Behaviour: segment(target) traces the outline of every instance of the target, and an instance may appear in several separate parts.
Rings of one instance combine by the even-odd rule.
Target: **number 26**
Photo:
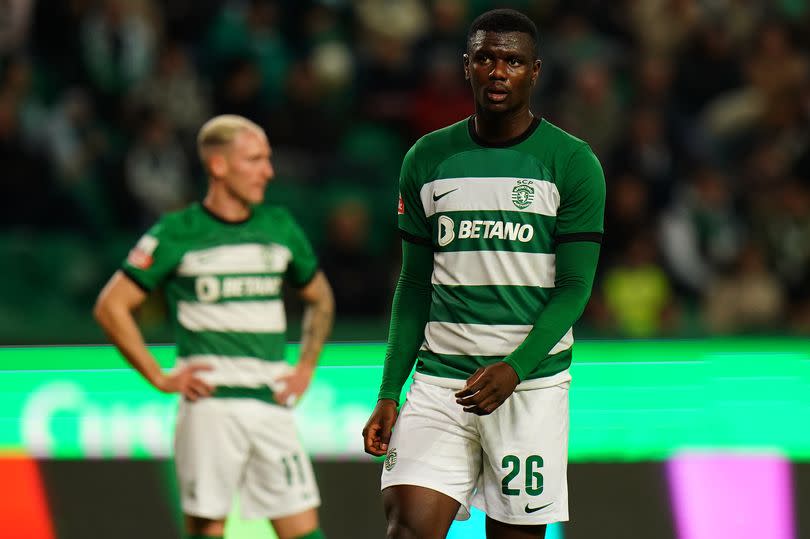
[[[525,492],[531,496],[539,496],[543,491],[543,476],[538,469],[543,468],[543,459],[538,455],[531,455],[526,458]],[[502,480],[502,493],[509,496],[516,496],[520,495],[520,490],[516,488],[512,488],[508,485],[520,474],[521,460],[515,455],[505,455],[502,460],[502,468],[510,470]]]

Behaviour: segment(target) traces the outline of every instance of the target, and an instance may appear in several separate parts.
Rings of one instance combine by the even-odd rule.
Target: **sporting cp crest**
[[[391,448],[388,452],[385,459],[384,464],[386,470],[391,471],[397,463],[397,453],[395,448]]]
[[[512,191],[512,200],[515,206],[520,209],[525,209],[534,201],[534,186],[531,180],[518,180]]]

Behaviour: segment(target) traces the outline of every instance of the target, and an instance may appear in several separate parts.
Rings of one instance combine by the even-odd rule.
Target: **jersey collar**
[[[471,138],[475,143],[483,147],[502,148],[514,146],[523,142],[533,134],[539,126],[541,121],[538,117],[534,116],[532,121],[528,128],[520,135],[511,139],[502,142],[496,143],[486,141],[479,136],[476,132],[475,127],[474,115],[471,115],[468,120],[468,131]]]
[[[233,221],[224,219],[212,211],[202,203],[199,203],[200,206],[204,212],[210,217],[216,221],[222,224],[229,225],[240,225],[245,223],[249,221],[253,216],[255,212],[251,211],[250,215],[244,219]]]

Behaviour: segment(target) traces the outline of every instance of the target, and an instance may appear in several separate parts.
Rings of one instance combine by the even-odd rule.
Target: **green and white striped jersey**
[[[471,118],[424,136],[412,147],[404,159],[400,180],[399,227],[405,239],[431,245],[434,251],[431,307],[423,343],[417,357],[417,373],[463,380],[479,368],[504,358],[522,343],[555,287],[555,246],[558,241],[600,240],[603,229],[605,182],[601,166],[587,144],[544,120],[536,120],[523,136],[502,145],[489,145],[476,136]],[[544,378],[566,371],[572,359],[573,333],[570,329],[526,379]]]
[[[206,381],[219,386],[248,387],[265,387],[287,367],[284,358],[286,319],[282,296],[282,284],[285,280],[298,287],[305,285],[317,271],[317,260],[306,237],[287,210],[279,207],[256,206],[248,220],[237,223],[222,221],[197,202],[180,211],[163,216],[138,242],[123,265],[123,272],[146,291],[163,284],[175,327],[178,362],[201,361],[214,367],[212,371],[203,373]],[[227,391],[218,390],[217,395],[227,396]]]

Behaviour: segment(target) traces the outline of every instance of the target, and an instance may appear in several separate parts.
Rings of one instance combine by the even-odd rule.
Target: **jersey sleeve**
[[[404,239],[420,244],[431,245],[430,229],[421,198],[420,193],[424,180],[419,172],[419,164],[416,157],[416,145],[408,151],[403,160],[400,176],[399,185],[398,226]]]
[[[291,252],[291,258],[286,271],[286,278],[291,285],[298,288],[303,287],[311,281],[318,269],[318,261],[311,244],[304,232],[293,218],[292,216],[288,214],[290,235],[288,246]]]
[[[130,251],[121,268],[126,275],[145,291],[150,291],[159,285],[178,265],[183,253],[171,236],[164,221],[161,220],[150,228],[138,241]]]
[[[569,162],[564,179],[560,184],[560,203],[556,223],[555,238],[558,243],[570,241],[591,241],[600,242],[604,228],[604,220],[606,189],[604,173],[600,164],[590,147],[586,145],[574,152]]]

